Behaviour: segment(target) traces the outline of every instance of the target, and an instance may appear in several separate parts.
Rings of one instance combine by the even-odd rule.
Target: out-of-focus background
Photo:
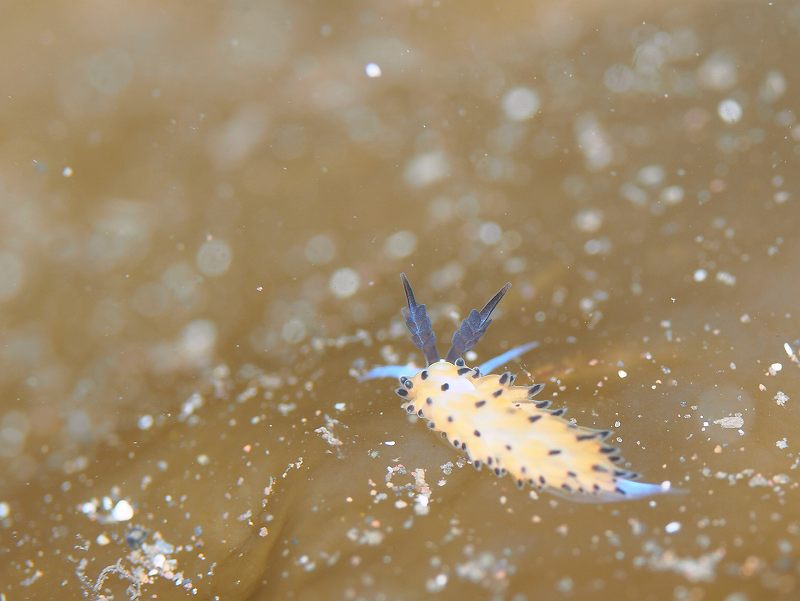
[[[750,601],[800,596],[800,505],[798,497],[800,385],[798,134],[800,7],[792,2],[673,1],[637,6],[621,2],[481,2],[411,0],[367,2],[41,2],[6,5],[0,30],[0,471],[0,600],[22,599],[509,599],[650,599]],[[512,481],[477,472],[399,409],[392,380],[359,384],[354,376],[373,365],[416,358],[400,319],[400,271],[407,271],[444,342],[468,310],[485,302],[506,280],[513,284],[474,362],[533,339],[542,346],[512,366],[523,381],[548,381],[547,393],[583,426],[611,427],[632,469],[688,490],[687,494],[622,504],[586,505],[515,489]]]

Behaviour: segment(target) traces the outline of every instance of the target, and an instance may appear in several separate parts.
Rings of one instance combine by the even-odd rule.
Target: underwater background
[[[790,2],[453,1],[447,0],[167,2],[8,2],[0,28],[0,432],[0,601],[25,599],[396,600],[414,599],[755,601],[800,598],[800,263],[799,3]],[[513,285],[468,363],[479,363],[521,343],[538,340],[540,347],[511,364],[519,383],[546,382],[543,394],[583,426],[614,429],[611,441],[647,482],[668,482],[687,493],[624,503],[584,504],[516,488],[513,480],[478,471],[400,408],[393,380],[357,381],[373,365],[421,360],[404,329],[399,272],[407,272],[444,346],[469,309],[480,306],[507,281]]]

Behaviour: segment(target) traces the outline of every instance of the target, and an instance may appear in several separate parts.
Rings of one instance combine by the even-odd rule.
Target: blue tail
[[[620,479],[617,483],[618,488],[623,491],[625,498],[638,499],[656,495],[671,494],[678,494],[686,492],[681,489],[672,488],[669,482],[665,482],[660,484],[642,482]]]
[[[557,489],[548,489],[547,492],[562,499],[572,502],[590,504],[597,504],[638,500],[661,495],[685,494],[686,490],[672,487],[669,482],[659,484],[633,481],[619,478],[616,483],[621,492],[601,492],[589,494],[565,493]]]

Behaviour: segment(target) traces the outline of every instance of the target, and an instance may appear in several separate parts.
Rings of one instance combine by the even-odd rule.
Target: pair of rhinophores
[[[401,274],[408,306],[402,310],[413,343],[423,354],[428,367],[418,371],[413,365],[391,365],[375,367],[361,377],[362,381],[376,378],[399,377],[401,386],[396,389],[405,410],[427,420],[428,426],[463,452],[479,470],[484,464],[498,476],[511,475],[521,489],[528,485],[578,501],[599,502],[635,499],[671,492],[669,483],[657,484],[633,481],[638,475],[617,466],[623,461],[617,449],[603,442],[612,432],[582,427],[562,419],[565,409],[549,410],[550,401],[534,399],[545,385],[516,386],[514,375],[507,371],[499,375],[490,375],[493,370],[538,346],[538,342],[530,342],[512,349],[474,368],[466,365],[462,355],[473,348],[492,322],[490,315],[511,286],[507,284],[479,311],[472,309],[452,338],[452,345],[444,359],[440,358],[431,324],[424,304],[417,304],[410,284],[405,274]]]

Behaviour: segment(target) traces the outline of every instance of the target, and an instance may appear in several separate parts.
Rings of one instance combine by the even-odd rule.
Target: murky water
[[[8,7],[1,28],[3,97],[0,151],[0,599],[100,598],[309,599],[652,599],[750,601],[800,596],[800,505],[798,501],[800,374],[798,154],[800,11],[794,3],[671,2],[645,9],[614,3],[482,3],[421,1],[322,3],[234,2],[170,8],[162,3],[37,3]],[[548,381],[548,394],[582,425],[615,428],[614,442],[649,482],[668,480],[689,493],[630,503],[587,505],[517,490],[511,480],[476,471],[401,411],[390,380],[357,383],[354,375],[371,365],[417,358],[399,317],[401,270],[409,274],[443,341],[471,307],[479,306],[507,280],[514,285],[477,352],[479,361],[531,339],[542,345],[513,366],[522,381]]]

